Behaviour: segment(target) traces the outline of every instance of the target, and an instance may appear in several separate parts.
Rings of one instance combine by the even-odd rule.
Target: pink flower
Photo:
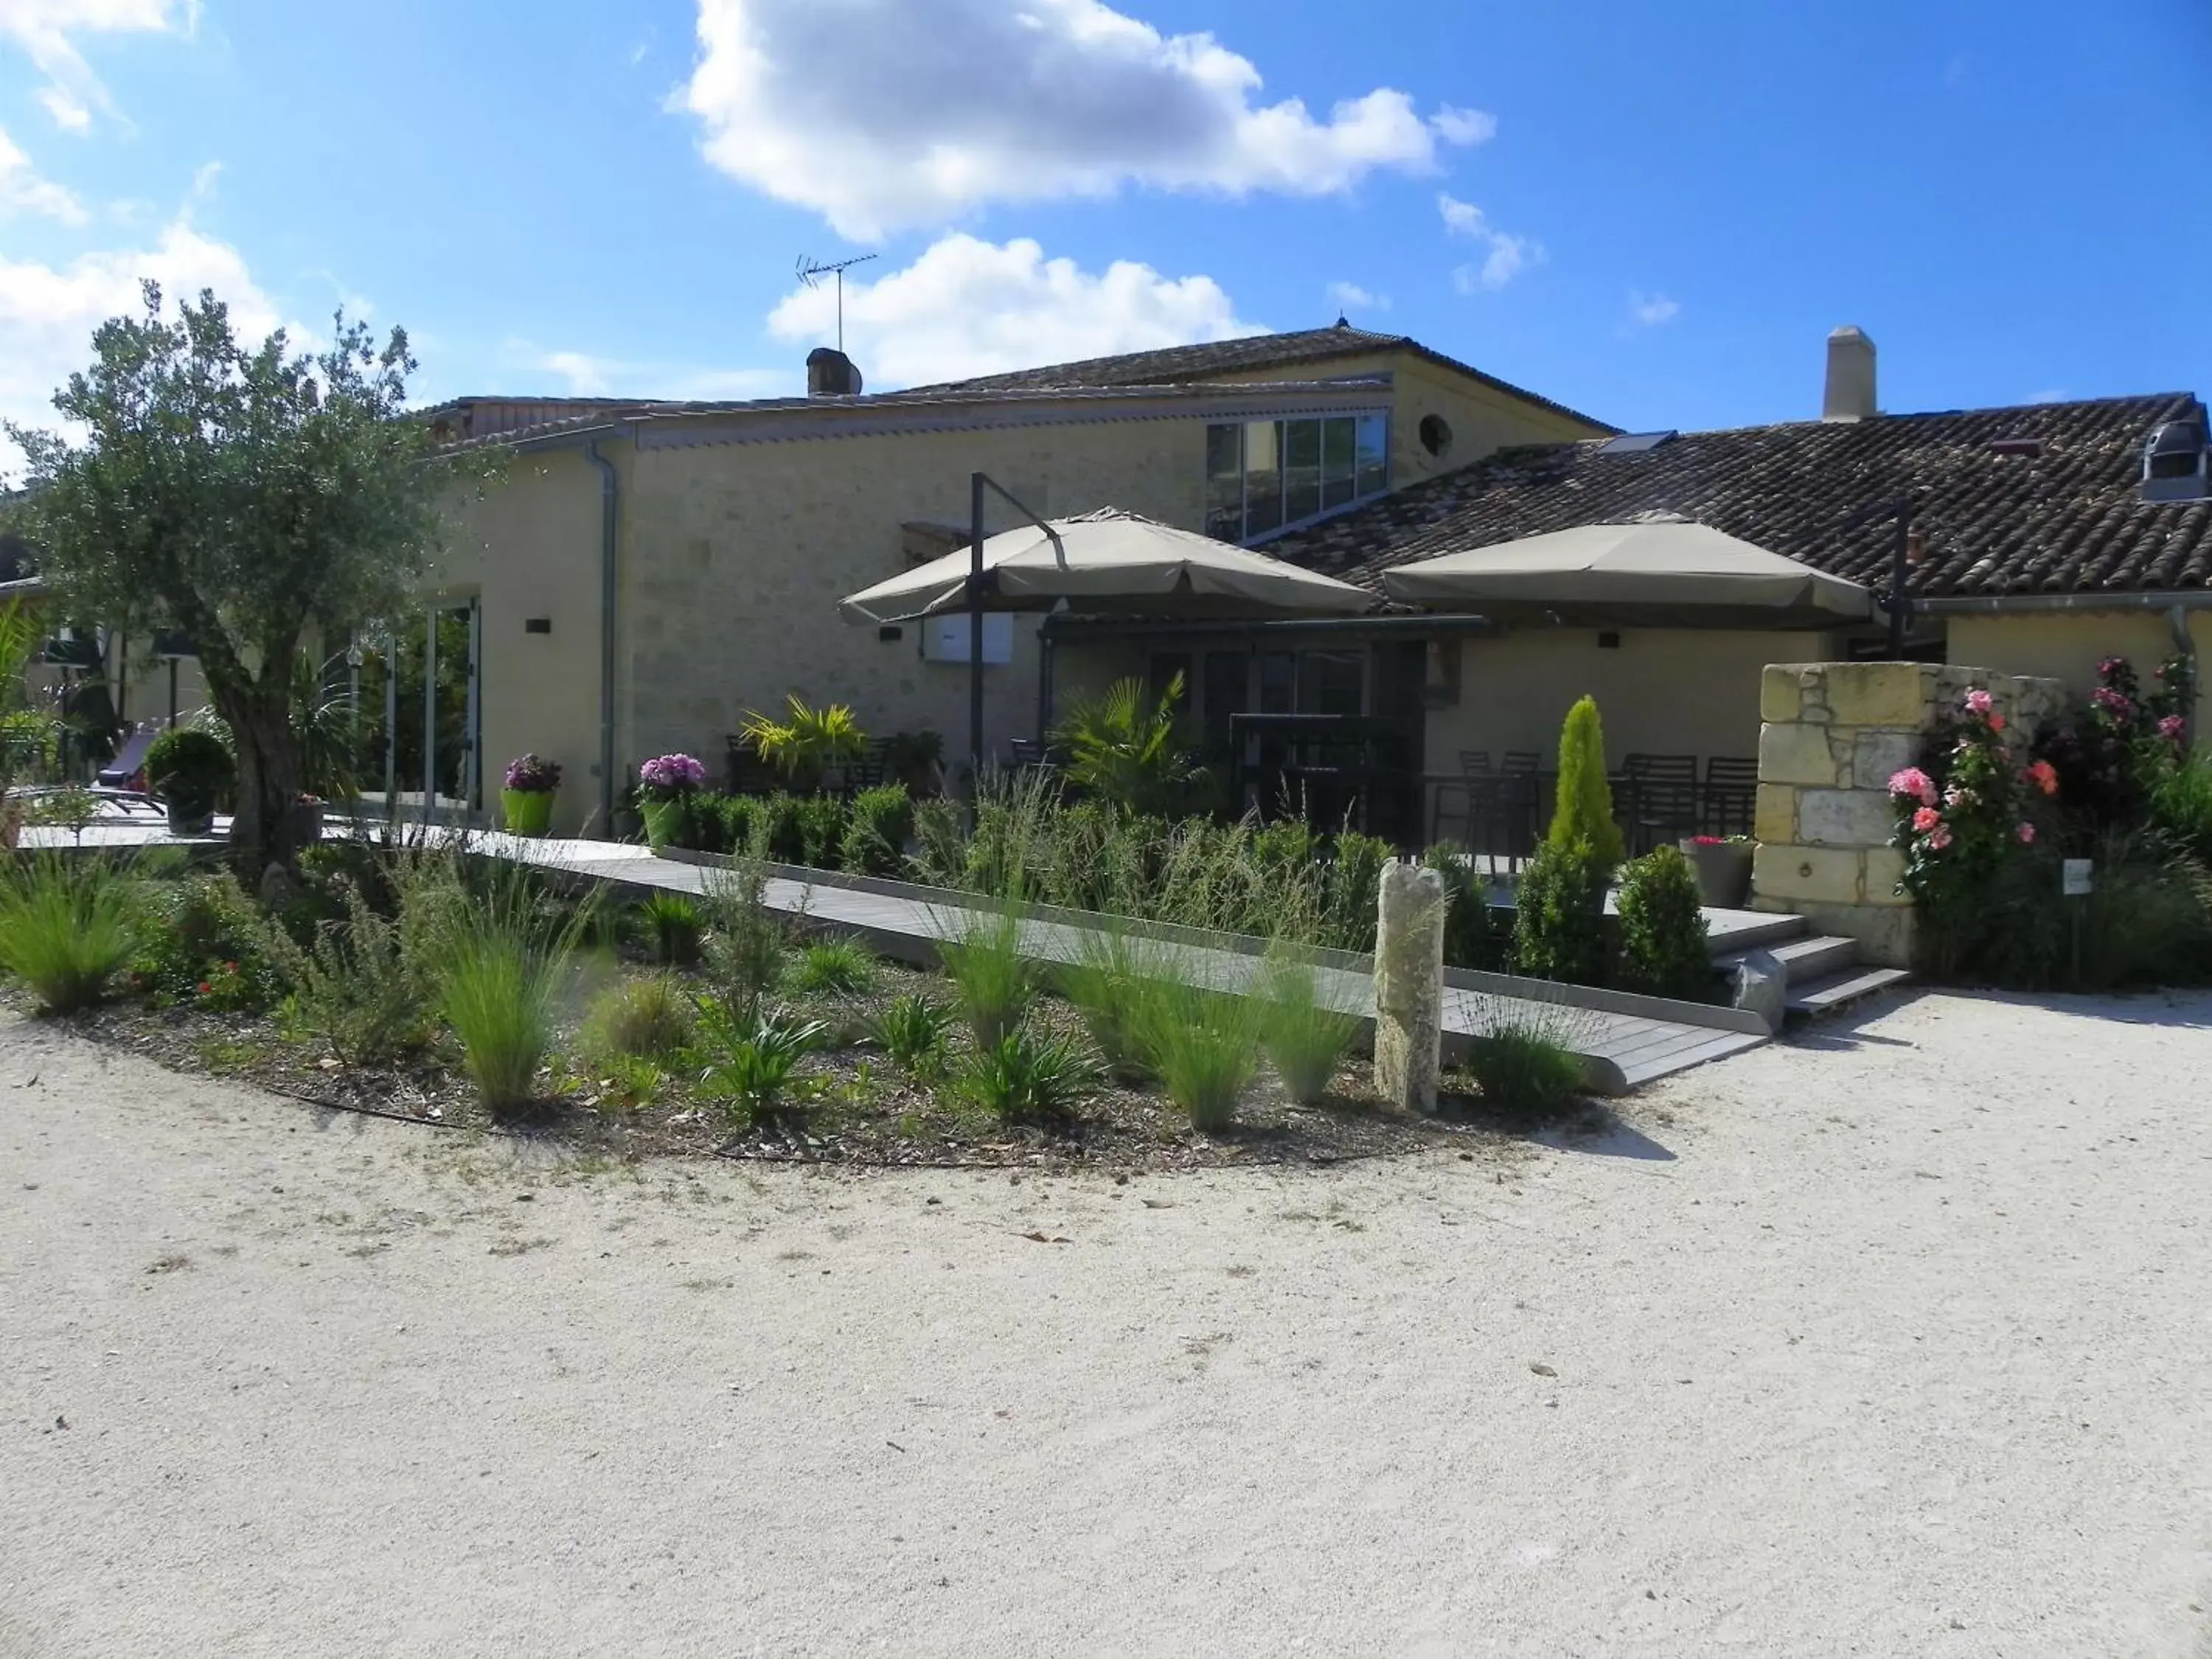
[[[1949,828],[1940,825],[1927,836],[1927,845],[1930,851],[1942,852],[1952,844],[1953,837]]]
[[[1955,787],[1946,792],[1943,799],[1946,805],[1954,808],[1969,807],[1977,804],[1978,797],[1972,792],[1963,787]]]
[[[2171,714],[2161,719],[2157,725],[2160,736],[2171,741],[2179,743],[2184,737],[2185,722],[2181,715]]]
[[[2124,695],[2108,687],[2100,686],[2092,692],[2092,701],[2099,707],[2115,717],[2124,719],[2131,715],[2135,710],[2132,702]]]
[[[2022,820],[2017,826],[2017,837],[2022,844],[2032,844],[2037,836],[2033,824]]]
[[[1924,834],[1936,828],[1942,821],[1941,812],[1935,807],[1923,805],[1916,811],[1911,820],[1912,828],[1917,832]]]
[[[2006,727],[2007,722],[2005,717],[2001,714],[1991,712],[1987,717],[1987,725],[1991,732],[2002,732]]]
[[[2022,775],[2023,780],[2033,783],[2046,796],[2055,796],[2059,787],[2059,780],[2055,769],[2048,760],[2037,760],[2025,769]]]
[[[1892,795],[1909,797],[1932,807],[1937,797],[1935,784],[1924,771],[1916,767],[1902,769],[1892,775],[1888,781],[1888,791]]]
[[[1986,690],[1976,689],[1966,694],[1965,705],[1968,711],[1973,714],[1985,715],[1990,714],[1992,708],[1992,695]]]

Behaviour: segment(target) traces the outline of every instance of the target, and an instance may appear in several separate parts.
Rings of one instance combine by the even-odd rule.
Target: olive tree
[[[405,417],[405,378],[416,367],[399,328],[379,346],[365,325],[338,317],[327,349],[295,353],[281,329],[254,349],[235,338],[226,307],[208,290],[167,316],[158,285],[144,283],[143,314],[110,319],[93,336],[94,361],[52,398],[74,434],[6,428],[29,464],[16,512],[45,576],[70,611],[131,629],[174,628],[194,640],[212,703],[233,732],[239,774],[233,845],[248,876],[293,855],[290,809],[301,791],[301,758],[289,718],[303,644],[343,638],[360,623],[397,614],[438,542],[439,501],[449,479],[422,422]]]

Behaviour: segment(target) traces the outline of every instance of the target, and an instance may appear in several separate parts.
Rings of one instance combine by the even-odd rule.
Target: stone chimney
[[[806,360],[808,397],[812,398],[859,395],[862,389],[862,376],[855,365],[842,351],[823,346],[811,352]]]
[[[1875,343],[1859,327],[1847,325],[1836,329],[1828,336],[1826,378],[1821,419],[1832,422],[1855,421],[1871,418],[1877,414]]]

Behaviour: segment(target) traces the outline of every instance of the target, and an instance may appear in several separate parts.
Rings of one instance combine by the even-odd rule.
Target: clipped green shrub
[[[1018,913],[1010,910],[968,912],[953,920],[954,935],[939,940],[939,954],[956,988],[960,1005],[978,1048],[995,1048],[1020,1020],[1034,999],[1036,986],[1033,971],[1021,952],[1021,923]]]
[[[1496,921],[1488,901],[1488,879],[1476,872],[1473,861],[1456,843],[1447,841],[1432,845],[1423,854],[1423,864],[1443,875],[1449,902],[1445,927],[1444,956],[1447,965],[1476,970],[1495,970],[1506,964],[1511,943],[1506,927]]]
[[[818,1022],[744,1013],[714,998],[704,998],[697,1005],[696,1030],[693,1056],[699,1071],[699,1092],[706,1098],[721,1103],[730,1113],[757,1120],[773,1112],[781,1103],[805,1057],[822,1046],[828,1030]]]
[[[817,940],[805,946],[787,973],[787,981],[793,990],[805,994],[853,994],[866,991],[876,977],[876,957],[858,938],[842,937]]]
[[[1598,708],[1594,699],[1586,696],[1573,704],[1562,727],[1559,754],[1559,771],[1555,811],[1547,836],[1547,845],[1562,850],[1578,846],[1587,848],[1597,862],[1601,878],[1608,878],[1624,860],[1626,850],[1619,825],[1615,821],[1606,766],[1604,740]]]
[[[1030,1121],[1059,1115],[1098,1087],[1098,1069],[1095,1060],[1078,1043],[1060,1035],[1039,1032],[1023,1024],[1005,1030],[993,1042],[979,1043],[956,1075],[953,1088],[956,1097],[1006,1121]]]
[[[921,995],[910,994],[894,998],[868,1025],[868,1037],[900,1066],[915,1076],[935,1076],[943,1070],[950,1027],[955,1016],[951,1009]]]
[[[1517,884],[1514,943],[1515,964],[1521,974],[1568,982],[1595,985],[1603,983],[1606,953],[1603,907],[1607,866],[1583,842],[1558,845],[1547,842],[1524,868]]]
[[[847,802],[837,795],[818,794],[798,798],[797,816],[800,848],[799,862],[811,868],[829,869],[836,867],[848,820]]]
[[[104,860],[65,860],[47,853],[21,862],[9,860],[0,873],[0,966],[30,988],[43,1013],[67,1013],[100,1001],[138,945],[143,920],[139,894],[133,884]]]
[[[1708,933],[1695,871],[1677,847],[1663,846],[1622,866],[1618,893],[1619,939],[1618,980],[1623,988],[1651,995],[1699,1001],[1710,1000],[1715,986]]]
[[[757,796],[728,795],[709,798],[720,820],[720,846],[716,850],[743,855],[759,853],[759,841],[766,834],[767,820],[763,802]]]
[[[914,826],[914,805],[903,783],[894,783],[858,792],[851,802],[849,818],[840,845],[839,866],[848,872],[882,877],[895,877],[904,868],[904,848]]]
[[[763,798],[757,798],[753,848],[760,849],[769,861],[797,866],[806,862],[803,798],[787,793],[781,792]]]
[[[146,750],[144,769],[149,791],[163,801],[211,806],[230,787],[234,776],[234,761],[221,739],[210,731],[179,724],[161,733]]]
[[[638,921],[649,954],[655,962],[665,965],[685,965],[697,959],[705,923],[699,905],[681,893],[661,891],[648,895],[637,907]]]
[[[602,990],[589,1006],[579,1040],[582,1051],[599,1061],[629,1056],[663,1063],[678,1054],[691,1041],[694,1006],[674,978],[663,974],[621,980]]]
[[[1279,957],[1268,963],[1261,988],[1262,1048],[1292,1099],[1301,1104],[1311,1105],[1322,1100],[1359,1032],[1360,1019],[1323,1004],[1318,994],[1318,971],[1311,963]]]

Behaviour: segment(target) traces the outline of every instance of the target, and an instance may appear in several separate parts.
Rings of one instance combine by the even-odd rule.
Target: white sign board
[[[2075,897],[2089,896],[2094,890],[2094,861],[2087,859],[2066,859],[2062,861],[2062,893],[2063,896]]]
[[[922,653],[926,660],[965,665],[969,660],[969,617],[964,612],[929,617],[924,623]],[[986,612],[982,617],[983,657],[986,665],[1005,665],[1012,661],[1013,636],[1013,617],[1005,612]]]

